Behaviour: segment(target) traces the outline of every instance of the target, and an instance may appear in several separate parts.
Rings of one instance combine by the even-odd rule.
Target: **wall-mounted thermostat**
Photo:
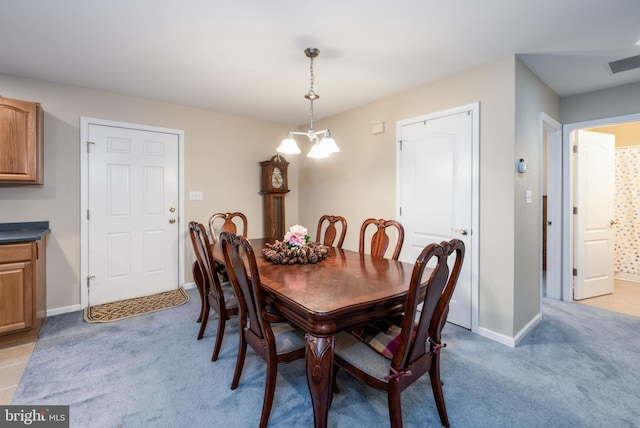
[[[523,160],[525,159],[520,159],[518,163],[518,172],[520,173],[524,173],[528,172],[528,164]]]

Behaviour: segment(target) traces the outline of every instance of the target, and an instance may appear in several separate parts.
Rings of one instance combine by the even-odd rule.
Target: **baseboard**
[[[518,332],[514,338],[515,346],[517,346],[521,340],[525,338],[527,334],[531,331],[542,321],[542,317],[541,313],[539,313],[533,318]]]
[[[502,344],[511,347],[515,347],[515,343],[514,338],[496,332],[483,327],[479,327],[477,333],[479,335],[487,338]]]
[[[73,305],[69,306],[50,309],[47,310],[47,317],[52,316],[59,315],[72,312],[79,311],[83,309],[80,304],[76,304],[78,305]],[[195,282],[185,283],[183,287],[185,289],[191,289],[196,287]]]
[[[622,272],[618,272],[616,273],[615,274],[615,279],[617,279],[627,281],[640,283],[640,275],[636,274]]]
[[[479,335],[495,341],[504,345],[515,348],[522,339],[536,326],[541,322],[542,318],[541,314],[537,314],[534,318],[527,323],[514,337],[512,337],[487,329],[483,327],[479,327],[477,332]]]
[[[76,304],[78,305],[73,305],[65,307],[62,307],[50,309],[47,310],[47,317],[52,316],[68,313],[82,310],[82,308],[80,304]]]

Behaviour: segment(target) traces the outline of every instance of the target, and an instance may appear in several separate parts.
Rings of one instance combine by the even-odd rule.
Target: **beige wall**
[[[47,305],[49,310],[60,310],[80,304],[80,151],[80,116],[185,130],[185,191],[200,190],[205,198],[201,201],[185,201],[185,217],[183,225],[192,220],[206,222],[210,214],[216,211],[243,211],[249,218],[249,237],[262,237],[262,200],[259,194],[259,162],[275,155],[275,149],[286,133],[288,126],[160,102],[4,75],[0,75],[0,96],[40,102],[45,112],[44,146],[45,150],[45,184],[41,186],[0,186],[0,222],[49,221],[52,230],[47,247]],[[294,163],[289,167],[292,192],[287,195],[287,220],[296,222],[298,213],[298,166]],[[192,256],[190,243],[187,238],[186,263],[189,267]],[[190,268],[186,268],[186,282],[192,282]]]
[[[480,231],[475,231],[480,239],[480,271],[479,323],[481,327],[511,338],[522,323],[514,321],[514,313],[520,313],[521,308],[517,307],[514,292],[515,245],[527,246],[527,242],[515,243],[514,191],[515,179],[514,149],[516,94],[515,55],[492,63],[355,109],[319,122],[318,129],[329,127],[342,150],[339,155],[319,161],[301,158],[300,177],[300,219],[303,224],[314,225],[322,214],[340,214],[347,218],[349,226],[344,248],[357,250],[357,242],[360,225],[367,217],[394,218],[396,206],[396,122],[405,119],[480,101]],[[538,100],[528,113],[528,123],[539,122]],[[385,121],[385,134],[371,135],[371,125]],[[539,293],[539,284],[528,282],[520,284],[530,294]],[[518,299],[517,304],[524,304],[523,313],[532,318],[531,309],[539,300],[523,303]],[[538,257],[528,261],[528,270],[539,269]],[[538,228],[538,220],[527,217],[528,227]],[[536,166],[538,153],[531,156],[532,163]],[[530,150],[529,141],[522,146]],[[546,100],[548,88],[542,97]]]
[[[298,223],[307,226],[314,237],[318,218],[323,214],[341,214],[349,220],[349,227],[344,248],[357,250],[358,229],[365,217],[394,218],[396,206],[396,122],[410,118],[480,101],[480,230],[476,232],[480,245],[479,327],[512,338],[534,315],[540,285],[529,280],[521,281],[521,273],[539,270],[539,242],[521,242],[515,228],[539,229],[539,218],[534,215],[539,202],[527,207],[522,206],[520,195],[522,186],[537,191],[536,172],[519,182],[515,172],[515,159],[526,155],[533,170],[539,165],[537,143],[540,107],[548,108],[547,114],[554,116],[554,100],[545,86],[531,76],[514,55],[497,61],[337,115],[316,123],[316,129],[330,128],[342,151],[328,159],[312,160],[303,155],[289,156],[291,193],[287,197],[287,225]],[[79,213],[79,117],[84,116],[185,130],[185,191],[200,190],[204,192],[204,202],[186,201],[186,220],[206,221],[212,211],[242,210],[250,217],[249,234],[253,238],[262,234],[258,162],[271,156],[287,129],[286,125],[269,123],[165,103],[0,75],[0,95],[41,102],[45,110],[45,186],[30,188],[0,187],[0,222],[51,220],[52,233],[49,248],[49,310],[79,304],[80,225]],[[385,122],[384,134],[371,135],[371,125]],[[516,108],[524,110],[515,115]]]
[[[591,131],[615,135],[615,143],[616,147],[640,146],[640,122],[630,122],[628,123],[587,129]]]
[[[541,302],[540,282],[541,264],[541,232],[542,228],[541,207],[542,190],[540,186],[541,180],[541,111],[558,121],[560,114],[560,98],[526,66],[519,58],[516,62],[515,152],[512,166],[515,178],[514,215],[515,220],[514,229],[515,268],[514,273],[514,316],[513,333],[516,334],[521,330],[540,312]],[[528,173],[517,173],[517,161],[522,158],[528,163]],[[532,191],[532,204],[525,203],[525,193],[528,190]]]
[[[596,91],[568,97],[561,98],[561,122],[564,124],[570,124],[593,120],[601,119],[640,113],[640,83],[634,83],[613,88]]]

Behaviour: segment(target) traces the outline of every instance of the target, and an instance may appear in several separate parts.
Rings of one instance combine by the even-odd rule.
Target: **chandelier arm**
[[[307,48],[304,53],[310,60],[310,84],[309,91],[304,97],[310,101],[310,128],[307,132],[291,131],[288,132],[288,138],[284,140],[278,150],[294,150],[288,146],[295,146],[296,153],[300,153],[294,141],[291,135],[306,135],[311,142],[315,142],[308,156],[311,157],[327,157],[330,152],[336,152],[340,151],[332,137],[329,129],[318,131],[314,131],[314,119],[313,102],[320,97],[314,91],[314,83],[315,79],[313,67],[314,59],[319,54],[319,50],[315,48]]]

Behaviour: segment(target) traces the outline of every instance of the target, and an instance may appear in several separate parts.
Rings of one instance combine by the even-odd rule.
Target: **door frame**
[[[184,286],[185,278],[184,262],[185,258],[185,233],[183,233],[184,225],[183,221],[184,217],[184,131],[182,130],[101,119],[86,117],[80,117],[80,214],[80,243],[81,243],[79,288],[81,308],[86,308],[88,304],[88,293],[87,280],[89,273],[89,246],[88,221],[87,217],[89,181],[88,166],[88,154],[87,145],[90,125],[98,125],[131,129],[144,131],[174,134],[178,136],[178,168],[179,172],[178,193],[178,261],[179,265],[178,278],[180,286]]]
[[[563,125],[563,175],[562,179],[563,183],[563,252],[562,256],[563,274],[563,281],[562,300],[567,301],[573,301],[573,271],[574,225],[572,211],[574,196],[573,192],[574,184],[574,157],[572,151],[571,133],[575,130],[640,121],[640,113],[627,115],[610,117],[566,124]]]
[[[480,101],[473,103],[401,120],[396,122],[396,138],[401,134],[402,126],[418,121],[431,120],[464,112],[471,112],[472,118],[472,145],[471,149],[472,169],[471,176],[472,180],[471,189],[472,198],[471,211],[471,251],[465,254],[465,261],[471,262],[471,331],[477,333],[479,329],[479,245],[480,237],[479,212],[480,176],[479,172],[480,162],[479,154],[480,132]],[[400,144],[396,144],[396,217],[400,218],[400,208],[401,204],[400,195],[401,176],[400,169]]]
[[[562,124],[543,112],[540,112],[540,151],[539,158],[543,159],[544,138],[547,138],[547,163],[540,162],[541,170],[539,174],[540,179],[539,186],[540,191],[539,200],[542,201],[543,191],[543,174],[546,173],[547,189],[547,220],[558,226],[547,230],[547,259],[546,283],[547,297],[559,300],[562,298],[562,263],[556,262],[553,258],[554,254],[558,259],[562,252]],[[543,224],[542,205],[540,203],[540,242],[542,242],[542,229],[548,225]],[[540,291],[542,297],[543,281],[543,272],[541,267],[540,272]],[[542,298],[540,298],[540,310],[542,313]],[[542,268],[542,251],[540,257],[540,265]],[[550,278],[555,280],[550,282]]]

